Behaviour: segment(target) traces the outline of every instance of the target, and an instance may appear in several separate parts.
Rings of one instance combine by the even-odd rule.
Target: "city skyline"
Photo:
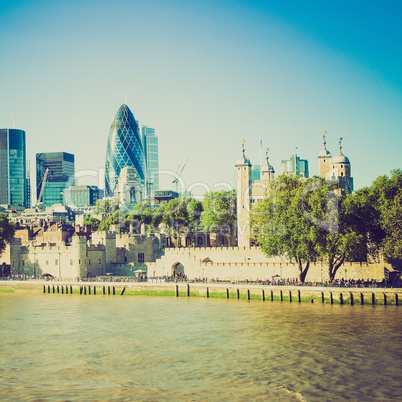
[[[143,3],[122,1],[115,3],[86,1],[69,3],[40,1],[30,4],[20,1],[5,1],[0,7],[0,48],[6,56],[1,68],[0,127],[15,127],[26,131],[27,159],[33,164],[35,153],[62,151],[76,154],[76,171],[96,171],[104,167],[104,151],[109,128],[116,109],[126,102],[142,125],[151,126],[159,135],[159,169],[174,171],[190,159],[182,175],[187,188],[197,182],[207,183],[213,191],[213,185],[222,182],[233,184],[234,163],[240,155],[242,138],[247,139],[246,152],[253,165],[259,164],[259,137],[270,149],[270,161],[279,175],[282,160],[296,152],[309,162],[310,176],[318,175],[318,154],[322,147],[322,132],[326,129],[328,150],[335,156],[339,137],[343,137],[343,153],[350,158],[356,189],[370,185],[375,178],[400,167],[402,94],[401,55],[398,51],[402,36],[398,20],[401,10],[399,2],[387,1],[379,8],[375,2],[308,2],[205,2],[201,5],[179,1]],[[173,190],[172,180],[160,177],[160,189]],[[80,184],[99,184],[97,180]]]

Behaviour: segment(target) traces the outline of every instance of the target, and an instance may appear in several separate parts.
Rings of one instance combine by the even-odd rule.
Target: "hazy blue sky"
[[[327,146],[334,156],[338,153],[338,137],[344,137],[343,152],[351,160],[356,189],[371,184],[376,177],[401,167],[402,135],[402,1],[362,1],[283,0],[273,1],[114,1],[0,0],[0,127],[11,127],[16,117],[16,127],[26,130],[28,155],[34,180],[36,152],[67,151],[76,155],[76,170],[96,171],[103,168],[108,131],[116,111],[125,100],[139,122],[155,128],[159,137],[160,169],[174,171],[189,158],[183,177],[187,188],[201,181],[209,186],[222,182],[233,184],[234,164],[241,154],[242,137],[246,139],[246,154],[254,165],[259,163],[259,135],[270,150],[270,162],[280,174],[280,160],[287,159],[297,150],[300,157],[309,159],[311,176],[318,173],[317,153],[322,149],[322,129],[328,130]],[[164,187],[174,188],[166,178]]]

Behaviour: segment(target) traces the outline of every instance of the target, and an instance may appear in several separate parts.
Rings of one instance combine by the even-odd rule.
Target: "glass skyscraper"
[[[27,181],[26,170],[26,138],[25,131],[17,129],[0,129],[0,204],[28,207]]]
[[[155,134],[155,129],[146,126],[142,126],[142,139],[146,161],[146,173],[147,191],[147,195],[150,196],[151,190],[151,185],[153,186],[153,190],[159,190],[159,169],[158,146],[158,138]]]
[[[115,190],[121,170],[126,167],[134,167],[139,180],[142,186],[144,186],[146,177],[146,163],[144,149],[140,136],[138,124],[128,106],[123,104],[117,112],[110,128],[107,145],[105,165],[105,196],[108,197],[114,195]]]
[[[36,154],[36,195],[38,200],[42,187],[47,169],[48,171],[42,194],[43,209],[50,206],[63,203],[63,190],[75,184],[75,159],[73,154],[62,152],[51,152],[49,153],[42,153]]]

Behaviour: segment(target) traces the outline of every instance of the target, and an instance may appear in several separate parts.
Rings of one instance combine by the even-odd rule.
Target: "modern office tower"
[[[30,162],[28,159],[27,164],[26,179],[27,197],[27,208],[30,208],[31,206],[31,192],[30,167]]]
[[[251,182],[253,183],[260,180],[261,178],[261,165],[253,165],[251,169]]]
[[[0,129],[0,204],[6,205],[21,206],[27,208],[28,206],[27,181],[26,178],[26,138],[25,131],[17,129]]]
[[[155,134],[155,129],[142,125],[142,139],[146,161],[146,174],[147,192],[147,196],[152,196],[151,193],[152,191],[159,190],[159,167],[158,138]]]
[[[43,209],[50,206],[63,203],[63,190],[75,184],[75,160],[74,155],[64,152],[51,152],[49,153],[42,153],[36,154],[36,182],[37,186],[36,191],[37,200],[38,200],[42,191],[42,197]]]
[[[300,178],[308,178],[309,176],[308,160],[301,159],[296,155],[298,154],[293,154],[289,160],[282,160],[282,174],[289,175],[295,175]]]
[[[134,167],[143,188],[145,186],[146,166],[144,148],[140,136],[138,125],[131,111],[124,103],[117,112],[110,128],[107,145],[105,164],[105,197],[113,196],[117,185],[121,170],[126,167]]]
[[[96,205],[96,200],[103,198],[102,195],[103,191],[96,186],[82,185],[77,186],[72,186],[64,190],[63,195],[63,202],[65,206],[85,207],[92,206]]]

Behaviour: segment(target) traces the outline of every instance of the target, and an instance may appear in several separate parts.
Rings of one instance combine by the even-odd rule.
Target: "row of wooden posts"
[[[58,286],[52,285],[52,289],[50,285],[46,286],[47,285],[43,285],[43,294],[44,292],[45,294],[47,289],[47,293],[52,293],[71,294],[73,293],[73,289],[72,286],[64,285]],[[113,285],[112,290],[110,286],[103,286],[102,292],[105,296],[105,294],[111,295],[110,294],[116,295],[116,290],[114,286]],[[87,287],[85,286],[80,286],[80,294],[82,294],[86,295],[87,293]],[[95,296],[97,294],[97,290],[95,285],[92,288],[92,292]],[[91,286],[88,286],[88,294],[91,295]],[[123,295],[126,289],[125,286],[121,292],[121,295]]]
[[[43,285],[43,293],[53,293],[72,294],[73,290],[72,286],[65,285],[49,286]],[[102,294],[115,295],[116,291],[115,287],[103,286],[102,290]],[[97,294],[96,286],[93,286],[91,291],[91,286],[88,286],[88,294]],[[80,286],[80,294],[87,294],[87,286]],[[376,302],[375,293],[371,293],[371,304],[375,306]],[[361,305],[365,304],[364,293],[360,292],[360,303]],[[339,301],[341,305],[344,304],[344,297],[343,293],[339,293]],[[350,300],[350,304],[354,305],[354,296],[352,292],[349,292]],[[334,303],[333,292],[329,292],[330,305]],[[297,301],[301,303],[301,291],[297,289]],[[179,287],[176,283],[175,288],[175,296],[179,298]],[[190,286],[188,283],[186,288],[187,297],[190,297]],[[383,297],[383,305],[387,305],[387,296],[384,292]],[[270,300],[274,301],[274,291],[270,289]],[[284,301],[284,292],[280,289],[280,301]],[[395,293],[395,305],[399,305],[398,293]],[[289,302],[293,301],[291,289],[288,292]],[[266,301],[265,289],[262,289],[262,300]],[[230,293],[229,288],[226,288],[226,298],[230,299]],[[210,298],[210,290],[208,286],[206,289],[206,297]],[[325,304],[324,292],[321,292],[321,302]],[[237,299],[240,299],[240,289],[236,289],[236,293]],[[250,290],[247,288],[247,299],[251,300]],[[120,295],[124,295],[126,288],[124,287],[120,294]],[[311,303],[313,303],[314,299],[311,299]]]
[[[371,304],[374,305],[376,304],[376,300],[375,293],[371,293]],[[354,303],[354,296],[352,292],[349,292],[350,298],[350,304],[353,305]],[[342,306],[344,304],[344,300],[343,293],[340,293],[339,301]],[[301,300],[301,292],[299,289],[297,292],[297,300],[300,304]],[[364,295],[361,291],[360,296],[360,304],[363,305],[364,303]],[[331,292],[329,293],[330,299],[330,304],[334,303],[333,293]],[[395,293],[395,305],[399,305],[398,295],[399,294]],[[274,292],[272,289],[270,292],[270,300],[273,301],[274,299]],[[384,305],[387,305],[387,296],[384,292],[383,297]],[[262,289],[262,300],[265,301],[266,299],[265,291],[266,290]],[[290,289],[288,292],[289,298],[289,302],[292,302],[292,292]],[[280,289],[280,301],[283,301],[284,299],[283,291]],[[324,292],[321,292],[321,302],[325,304]],[[226,298],[229,299],[230,295],[229,288],[226,288]],[[190,287],[187,283],[187,296],[190,297]],[[238,288],[236,292],[237,296],[237,299],[240,299],[240,291]],[[178,285],[176,285],[176,297],[179,297]],[[247,299],[250,300],[250,291],[248,288],[247,293]],[[207,286],[206,293],[207,298],[209,298],[209,289]],[[311,298],[311,303],[315,302]]]

